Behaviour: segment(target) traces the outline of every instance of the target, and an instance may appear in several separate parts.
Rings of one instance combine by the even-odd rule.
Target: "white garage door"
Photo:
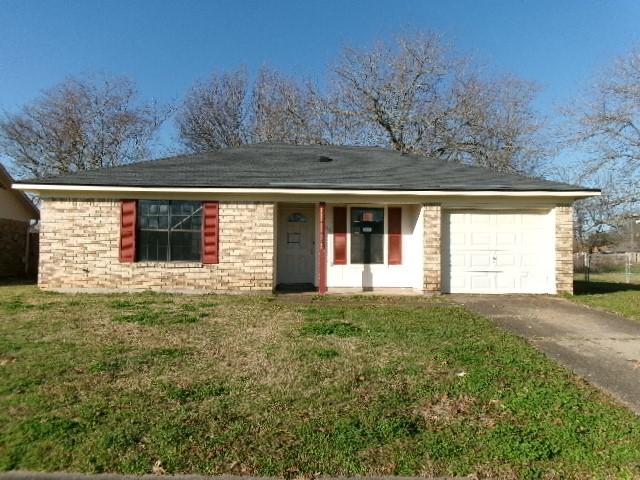
[[[555,293],[553,216],[547,212],[478,211],[449,212],[443,220],[443,244],[444,248],[443,283],[444,290],[454,293]]]

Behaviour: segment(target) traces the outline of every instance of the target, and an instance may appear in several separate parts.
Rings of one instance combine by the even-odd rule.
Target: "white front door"
[[[494,211],[475,211],[453,212],[447,214],[443,220],[444,235],[443,268],[443,286],[445,291],[453,293],[554,293],[554,250],[553,217],[547,212]]]
[[[279,284],[313,284],[315,279],[315,207],[311,206],[298,207],[280,206],[278,217],[278,249],[277,253],[278,263],[277,275]]]

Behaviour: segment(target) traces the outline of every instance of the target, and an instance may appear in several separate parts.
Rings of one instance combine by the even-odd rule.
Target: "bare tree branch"
[[[234,147],[247,143],[248,135],[246,124],[247,115],[246,104],[248,95],[247,88],[247,76],[243,68],[232,72],[212,75],[207,81],[196,83],[190,90],[177,114],[176,121],[180,140],[187,149],[193,152],[212,150],[227,147]]]
[[[333,69],[332,100],[335,112],[343,117],[348,118],[363,131],[372,143],[389,146],[403,152],[411,152],[508,171],[513,170],[532,172],[547,153],[539,133],[543,125],[532,106],[536,91],[535,85],[510,77],[484,80],[477,74],[469,74],[464,67],[469,63],[454,57],[438,35],[419,34],[397,37],[393,43],[379,43],[369,50],[345,48],[338,63]]]
[[[170,109],[153,104],[140,102],[133,82],[125,77],[107,78],[71,78],[54,87],[16,113],[5,113],[0,120],[0,150],[13,160],[21,174],[37,177],[129,163],[147,157],[149,142],[168,114]]]
[[[322,118],[324,105],[311,84],[303,85],[269,68],[263,67],[258,73],[253,89],[251,108],[251,125],[253,141],[262,142],[301,144],[312,144],[325,143]]]

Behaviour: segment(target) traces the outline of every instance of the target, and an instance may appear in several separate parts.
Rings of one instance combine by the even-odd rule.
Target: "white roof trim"
[[[367,190],[315,189],[273,188],[229,188],[207,187],[136,187],[114,186],[65,185],[45,184],[27,184],[17,183],[12,185],[13,189],[35,192],[55,191],[68,192],[111,192],[134,193],[184,193],[231,194],[288,195],[309,196],[326,195],[330,196],[337,195],[416,197],[485,196],[536,197],[558,197],[581,198],[601,195],[600,191],[550,191],[542,190],[520,191],[490,190]]]

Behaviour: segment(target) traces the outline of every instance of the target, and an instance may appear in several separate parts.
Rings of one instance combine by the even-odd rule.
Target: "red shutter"
[[[402,209],[399,207],[390,207],[388,210],[388,265],[398,265],[402,264]]]
[[[135,261],[136,253],[136,228],[137,206],[137,200],[121,200],[121,207],[120,231],[119,254],[119,258],[120,262],[125,262],[130,263]]]
[[[346,259],[347,239],[347,207],[334,207],[333,210],[333,263],[339,265],[343,265],[347,263]]]
[[[219,264],[219,204],[216,200],[211,202],[203,202],[202,207],[202,264]]]

